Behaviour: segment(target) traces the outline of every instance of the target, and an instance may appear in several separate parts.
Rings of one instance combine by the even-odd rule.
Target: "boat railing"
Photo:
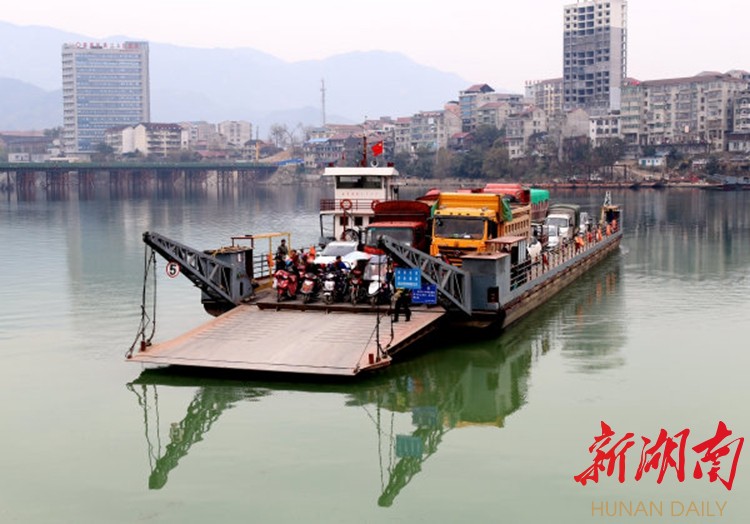
[[[254,253],[252,262],[253,264],[253,274],[255,279],[263,278],[267,278],[272,275],[275,263],[273,259],[273,255],[270,253]]]
[[[344,199],[321,199],[320,204],[320,211],[359,212],[359,213],[372,211],[375,204],[380,202],[376,199],[367,198],[363,199]]]
[[[252,249],[252,274],[254,279],[268,279],[273,273],[275,266],[274,251],[282,239],[286,241],[287,245],[291,245],[291,234],[288,232],[273,232],[250,235],[231,236],[232,247],[239,247],[245,245],[249,245]]]
[[[592,249],[618,231],[616,226],[600,236],[593,233],[590,237],[584,236],[582,242],[566,241],[562,245],[550,250],[544,251],[534,258],[530,258],[523,262],[511,266],[511,289],[515,289],[528,282],[536,279],[573,258]]]

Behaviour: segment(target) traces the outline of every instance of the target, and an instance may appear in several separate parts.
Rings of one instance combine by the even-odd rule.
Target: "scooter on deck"
[[[320,279],[317,274],[308,271],[304,276],[300,289],[304,303],[308,303],[316,299],[320,290]]]
[[[277,294],[277,302],[281,302],[285,298],[292,300],[296,298],[298,283],[298,279],[297,275],[284,269],[278,269],[274,275],[276,292]]]

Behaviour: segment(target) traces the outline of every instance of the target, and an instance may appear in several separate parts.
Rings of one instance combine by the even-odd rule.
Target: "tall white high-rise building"
[[[563,109],[568,110],[583,108],[591,115],[601,115],[620,109],[622,84],[626,78],[627,8],[627,0],[581,0],[576,3],[564,6],[563,79]]]
[[[63,146],[67,153],[93,153],[104,141],[104,133],[107,128],[150,122],[149,63],[148,42],[100,43],[79,42],[64,44],[62,49],[63,103]]]

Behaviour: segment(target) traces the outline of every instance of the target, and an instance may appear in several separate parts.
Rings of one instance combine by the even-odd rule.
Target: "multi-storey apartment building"
[[[643,104],[644,92],[640,85],[641,83],[634,79],[627,79],[623,85],[622,92],[620,116],[620,136],[627,146],[636,146],[640,144],[641,137],[645,136],[645,130]]]
[[[305,168],[310,169],[321,169],[329,165],[346,165],[345,144],[347,136],[341,135],[311,138],[303,144],[303,155]]]
[[[517,111],[517,109],[507,102],[490,102],[480,106],[477,110],[477,115],[476,122],[477,126],[490,126],[499,129],[505,128],[506,121],[509,116]]]
[[[593,147],[597,147],[608,140],[615,138],[620,138],[621,118],[619,114],[614,114],[596,116],[590,117],[589,132],[589,139]]]
[[[196,121],[194,122],[183,122],[180,124],[186,132],[185,136],[186,140],[185,148],[193,150],[204,150],[220,146],[221,140],[215,124],[204,121]]]
[[[400,117],[395,120],[394,125],[394,143],[395,153],[410,153],[410,139],[411,117]]]
[[[746,133],[750,132],[750,91],[744,91],[737,94],[734,101],[733,128],[733,132]]]
[[[411,117],[409,132],[409,144],[410,152],[423,151],[437,152],[437,150],[447,148],[450,139],[452,135],[461,131],[461,122],[460,118],[456,112],[448,110],[442,110],[438,111],[425,111],[417,113]]]
[[[509,117],[506,121],[506,141],[510,159],[520,158],[525,157],[530,145],[530,139],[535,136],[540,137],[548,132],[548,121],[546,113],[541,109],[532,106],[520,112]]]
[[[229,146],[236,148],[240,148],[252,138],[252,126],[250,122],[244,121],[222,121],[217,126],[218,133],[223,136]]]
[[[629,81],[623,91],[623,98],[626,102],[621,109],[621,133],[627,144],[650,145],[705,143],[714,151],[727,150],[727,136],[733,129],[733,122],[736,118],[734,107],[735,100],[750,84],[747,80],[730,75],[710,72],[690,77],[656,80],[640,82]]]
[[[620,109],[622,84],[626,77],[626,22],[627,0],[580,0],[564,7],[563,60],[563,109],[584,108],[591,115],[602,115]]]
[[[486,84],[478,84],[470,86],[467,90],[460,91],[458,103],[462,127],[461,131],[470,132],[475,130],[478,124],[479,113],[478,109],[488,103],[497,102],[507,102],[514,110],[518,111],[522,108],[523,102],[523,96],[519,94],[497,93],[493,88]]]
[[[96,151],[99,144],[103,143],[105,130],[115,126],[136,124],[150,121],[149,72],[148,42],[100,43],[80,42],[64,44],[62,50],[63,108],[63,143],[66,153],[91,153]]]
[[[562,110],[563,77],[536,81],[527,81],[525,87],[525,98],[532,104],[546,112],[549,118],[554,118],[560,115]]]
[[[141,123],[131,126],[119,126],[105,130],[104,140],[107,145],[113,148],[115,154],[120,155],[134,153],[138,153],[148,157],[166,157],[178,153],[184,149],[183,144],[187,142],[185,136],[188,131],[178,124],[164,123]]]
[[[739,93],[735,96],[733,107],[733,131],[727,135],[727,150],[731,153],[745,154],[750,153],[750,90],[746,90]],[[742,71],[738,78],[747,78],[748,74]]]

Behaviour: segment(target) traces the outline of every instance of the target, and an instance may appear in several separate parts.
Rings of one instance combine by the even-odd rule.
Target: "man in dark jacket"
[[[393,298],[395,301],[394,318],[393,322],[398,322],[400,314],[403,312],[406,321],[409,322],[411,317],[411,311],[409,307],[411,299],[411,294],[408,289],[400,288],[396,290]]]

